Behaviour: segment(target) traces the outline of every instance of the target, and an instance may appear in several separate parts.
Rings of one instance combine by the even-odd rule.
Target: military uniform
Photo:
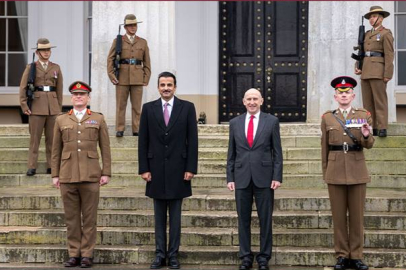
[[[366,194],[366,183],[371,181],[366,165],[363,148],[371,149],[374,143],[374,138],[371,133],[368,137],[364,137],[361,131],[361,127],[350,127],[348,128],[356,139],[357,143],[353,141],[336,118],[340,119],[344,124],[355,123],[367,123],[372,126],[372,118],[370,113],[366,110],[362,108],[351,108],[345,119],[340,109],[325,112],[322,117],[321,128],[322,169],[324,181],[328,184],[328,188],[334,227],[334,246],[337,258],[344,258],[357,260],[361,260],[363,256],[364,207]],[[347,225],[347,209],[349,213],[348,227]]]
[[[151,76],[151,67],[148,44],[146,40],[140,37],[136,36],[132,43],[126,35],[122,35],[122,49],[119,73],[119,78],[116,78],[114,71],[114,64],[116,45],[117,40],[115,38],[109,52],[107,62],[107,70],[110,81],[118,80],[119,82],[116,86],[116,131],[124,131],[125,127],[125,113],[129,94],[130,96],[132,107],[132,132],[138,134],[142,101],[143,86],[148,84]],[[134,21],[125,20],[125,24],[134,23]],[[140,22],[135,20],[135,24]]]
[[[373,128],[378,130],[387,129],[388,125],[388,100],[386,90],[387,84],[382,80],[385,78],[391,79],[393,75],[394,65],[393,66],[394,54],[394,47],[393,45],[394,39],[391,31],[380,25],[380,27],[374,31],[370,30],[366,32],[364,42],[364,49],[367,55],[364,59],[361,77],[361,81],[363,104],[366,109],[371,112],[373,121]],[[371,12],[364,16],[368,19]],[[369,53],[372,56],[368,56]]]
[[[48,166],[47,168],[51,168],[51,152],[53,136],[53,130],[56,116],[61,112],[63,95],[63,76],[59,65],[48,61],[48,66],[45,71],[41,63],[39,61],[35,62],[36,68],[35,87],[34,98],[32,102],[31,111],[32,114],[29,117],[29,123],[30,141],[28,161],[28,169],[37,169],[38,151],[42,134],[45,129],[46,158]],[[26,93],[29,74],[31,63],[26,68],[21,79],[19,95],[21,108],[24,113],[29,110],[27,103],[27,97]]]
[[[97,223],[97,210],[99,199],[99,182],[102,176],[111,176],[111,156],[108,129],[102,114],[87,110],[80,122],[71,109],[69,113],[59,115],[56,119],[54,131],[54,139],[52,151],[52,177],[59,177],[61,192],[65,213],[65,219],[67,227],[67,236],[69,252],[69,257],[85,257],[92,258],[94,248],[96,243]],[[97,144],[99,144],[103,167],[101,168],[99,162],[99,155],[97,149]],[[88,86],[83,83],[79,81],[79,85],[83,85]]]

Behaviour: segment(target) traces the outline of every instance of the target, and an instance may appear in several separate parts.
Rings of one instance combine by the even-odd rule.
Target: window
[[[26,65],[28,62],[27,56],[28,48],[28,6],[27,1],[2,1],[0,4],[0,90],[10,90],[11,87],[19,87],[21,77]]]
[[[399,1],[395,1],[395,23],[396,35],[395,44],[396,66],[397,64],[396,84],[399,86],[406,86],[406,75],[405,77],[406,71],[406,2]]]
[[[87,43],[87,57],[88,61],[87,65],[85,69],[89,72],[85,75],[87,75],[89,86],[91,83],[91,76],[92,48],[92,14],[93,2],[91,1],[87,1],[89,2],[85,2],[85,12],[86,20],[85,43]]]

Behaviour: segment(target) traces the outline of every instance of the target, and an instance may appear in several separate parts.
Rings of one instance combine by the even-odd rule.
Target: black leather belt
[[[345,144],[341,145],[329,145],[329,150],[332,151],[342,151],[346,152],[351,151],[362,151],[363,149],[364,148],[360,145],[352,145]]]
[[[52,91],[56,91],[56,87],[52,86],[36,86],[35,89],[35,91],[43,91],[47,92]]]
[[[366,57],[383,57],[384,55],[384,53],[371,51],[366,51],[365,54]]]
[[[142,61],[137,59],[122,59],[121,61],[120,59],[120,64],[138,65],[141,65],[142,63]]]

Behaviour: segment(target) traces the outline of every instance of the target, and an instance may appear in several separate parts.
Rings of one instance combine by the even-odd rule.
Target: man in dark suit
[[[158,269],[166,265],[167,257],[170,269],[179,269],[180,265],[177,257],[180,243],[181,223],[181,208],[183,198],[191,196],[191,180],[197,172],[198,148],[198,139],[195,106],[187,101],[181,100],[174,96],[176,89],[176,78],[171,72],[162,72],[158,78],[158,89],[161,96],[158,100],[144,104],[141,116],[139,135],[139,173],[146,182],[146,196],[154,199],[155,229],[156,257],[149,268]],[[166,239],[167,211],[169,207],[169,245],[167,250]]]
[[[238,255],[242,261],[239,270],[251,269],[253,262],[253,254],[251,250],[251,219],[253,198],[254,196],[260,223],[260,251],[256,257],[259,269],[269,269],[268,262],[271,258],[272,246],[272,220],[274,192],[281,184],[283,163],[279,122],[277,118],[272,115],[260,112],[260,106],[264,103],[260,92],[256,89],[249,89],[242,100],[248,112],[231,120],[229,131],[229,144],[227,164],[227,186],[230,191],[235,190],[236,203],[238,216],[238,226],[240,250]]]

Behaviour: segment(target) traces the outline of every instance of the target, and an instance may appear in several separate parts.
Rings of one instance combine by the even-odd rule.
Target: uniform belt
[[[345,144],[341,145],[329,145],[329,150],[332,151],[342,151],[346,152],[351,151],[362,151],[363,149],[363,147],[362,146],[357,144],[358,145],[352,145]]]
[[[384,53],[371,51],[366,51],[365,54],[366,57],[383,57],[384,55]]]
[[[138,65],[141,65],[142,63],[142,61],[137,59],[122,59],[121,61],[120,59],[120,64]]]
[[[52,91],[56,91],[56,87],[52,86],[36,86],[35,89],[35,91],[43,91],[47,92]]]

